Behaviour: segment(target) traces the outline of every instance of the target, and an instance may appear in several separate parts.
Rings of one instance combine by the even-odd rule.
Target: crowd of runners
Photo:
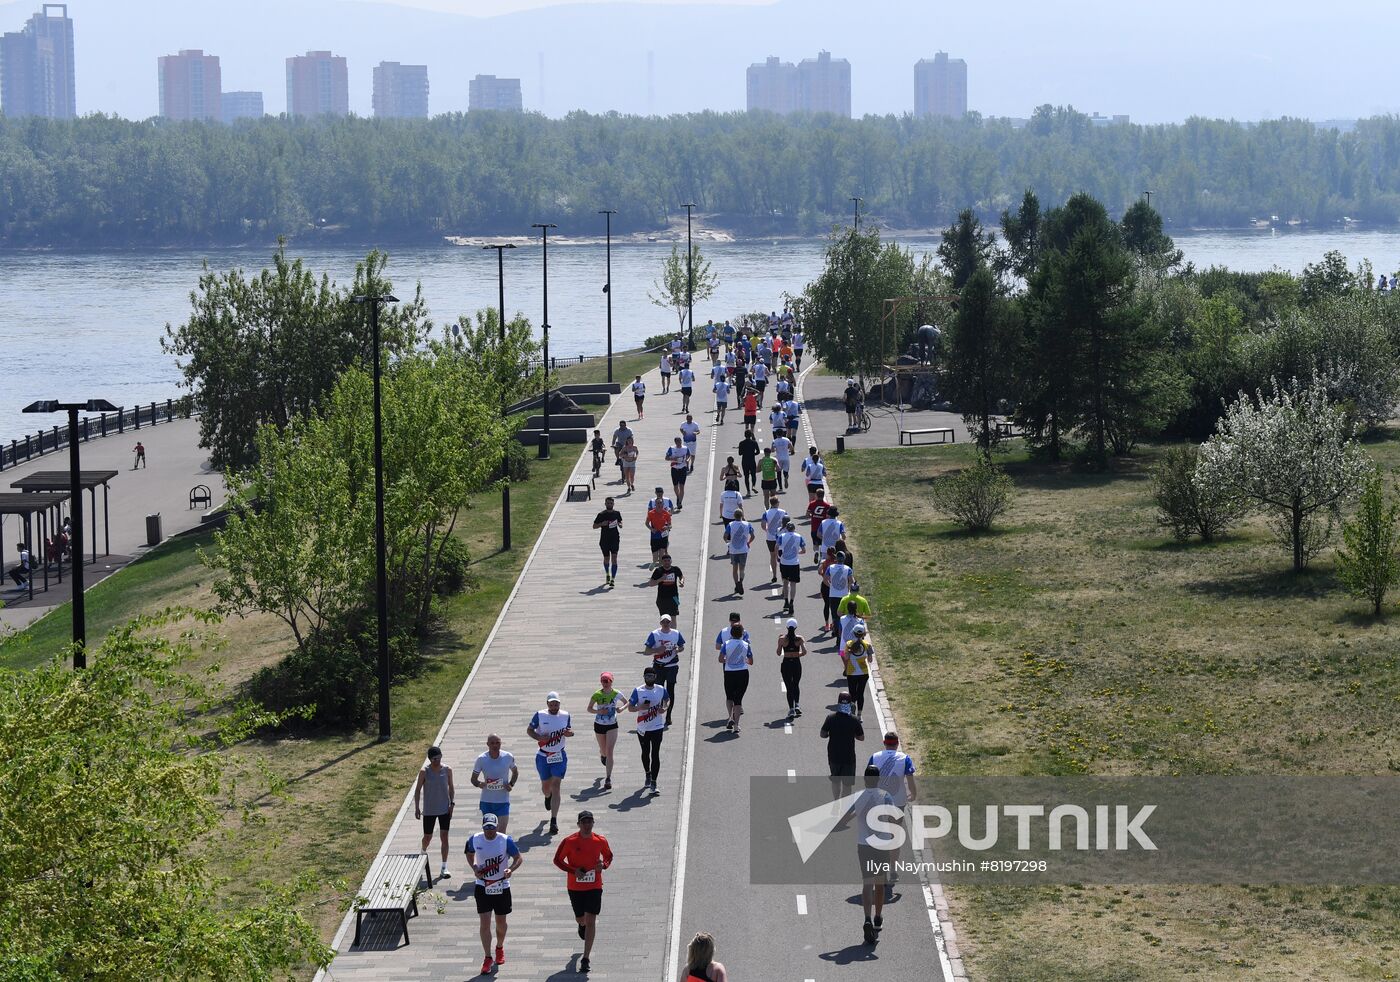
[[[668,446],[644,450],[665,459],[672,491],[656,485],[638,524],[647,537],[651,560],[644,585],[655,590],[658,623],[639,644],[645,661],[635,685],[617,687],[617,674],[604,670],[590,699],[567,710],[560,692],[550,691],[521,730],[534,747],[533,762],[549,836],[557,835],[569,764],[569,740],[576,737],[572,710],[591,722],[604,775],[601,792],[610,792],[627,767],[618,763],[618,735],[626,725],[637,737],[641,763],[632,779],[646,797],[660,796],[663,743],[679,698],[683,661],[692,644],[679,627],[685,572],[673,563],[670,547],[673,516],[681,512],[703,425],[724,426],[731,396],[743,415],[735,450],[721,469],[718,514],[736,597],[758,587],[745,585],[766,570],[748,566],[753,550],[767,548],[770,598],[781,600],[781,621],[772,653],[753,638],[738,611],[711,642],[720,667],[727,712],[722,726],[737,738],[743,730],[744,700],[753,674],[771,672],[782,680],[789,724],[802,718],[803,669],[813,662],[802,622],[819,625],[810,636],[833,643],[838,656],[815,670],[823,687],[837,673],[846,687],[810,738],[824,740],[834,797],[850,794],[854,788],[865,730],[866,690],[876,655],[867,621],[872,607],[862,592],[845,522],[828,489],[826,466],[817,447],[797,455],[802,408],[795,400],[803,350],[802,332],[789,314],[773,314],[765,332],[710,323],[704,329],[714,410],[702,425],[692,410],[696,373],[679,336],[661,356],[661,395],[669,396],[676,376],[684,419]],[[507,830],[514,814],[527,806],[518,800],[519,767],[500,735],[492,733],[472,767],[469,784],[478,791],[479,827],[464,844],[480,922],[483,975],[505,964],[512,876],[526,858]],[[590,972],[605,873],[615,856],[588,809],[577,813],[577,830],[559,841],[554,854],[583,947],[577,970]],[[865,789],[853,809],[857,817],[879,804],[907,805],[915,793],[914,766],[894,732],[886,732],[882,749],[865,755]],[[415,815],[423,820],[423,851],[439,830],[442,878],[450,878],[448,834],[457,785],[435,746],[415,788]],[[591,444],[594,474],[600,474],[610,448],[625,496],[633,494],[642,447],[624,418],[606,442],[596,429]],[[615,589],[621,540],[629,521],[611,495],[591,521],[599,536],[604,592]],[[862,896],[865,943],[877,943],[888,889],[881,873],[865,875]],[[726,982],[725,968],[714,960],[714,938],[701,934],[688,947],[689,982]],[[638,418],[643,418],[647,389],[639,375],[631,385]],[[886,863],[868,863],[869,835],[858,831],[862,868],[885,867]],[[817,592],[803,593],[804,572]]]

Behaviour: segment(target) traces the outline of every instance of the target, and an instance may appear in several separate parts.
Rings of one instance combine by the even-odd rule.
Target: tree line
[[[1273,216],[1325,225],[1348,217],[1382,225],[1400,220],[1400,117],[1371,117],[1346,134],[1289,118],[1253,124],[1194,118],[1180,124],[1097,126],[1073,108],[1041,106],[1024,126],[973,115],[957,121],[889,116],[858,119],[710,112],[661,118],[575,113],[555,121],[536,114],[460,113],[419,120],[263,118],[229,126],[92,116],[70,121],[0,118],[0,246],[121,245],[265,242],[315,233],[360,243],[428,242],[453,233],[502,233],[548,219],[567,234],[596,233],[598,207],[618,207],[615,226],[621,233],[662,228],[690,200],[714,221],[752,233],[820,234],[849,216],[849,196],[860,195],[872,219],[893,227],[930,227],[948,224],[966,207],[989,223],[1031,188],[1041,200],[1057,201],[1084,190],[1118,216],[1148,189],[1170,228],[1240,226]]]

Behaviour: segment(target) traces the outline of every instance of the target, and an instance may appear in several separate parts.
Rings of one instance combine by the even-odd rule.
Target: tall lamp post
[[[549,347],[548,284],[547,243],[549,229],[558,228],[554,223],[533,223],[531,227],[541,230],[543,251],[543,315],[542,322],[543,344],[544,386],[543,409],[543,431],[540,438],[538,457],[542,459],[550,459],[550,438]]]
[[[691,243],[691,229],[693,208],[697,206],[693,203],[687,203],[683,206],[687,211],[687,309],[688,331],[687,349],[693,351],[694,347],[693,316],[693,251]]]
[[[612,320],[611,269],[611,217],[618,212],[614,210],[607,209],[597,212],[606,216],[606,266],[607,276],[603,291],[607,297],[607,380],[610,385],[613,381]]]
[[[854,231],[857,235],[859,232],[860,210],[860,206],[863,200],[861,197],[853,196],[849,199],[854,202]]]
[[[1148,190],[1144,189],[1142,193],[1146,199],[1146,203],[1150,209],[1151,206],[1151,198],[1155,191],[1153,190]]]
[[[106,400],[96,399],[78,403],[65,403],[55,400],[37,401],[23,408],[23,413],[49,413],[66,411],[68,418],[69,461],[72,527],[71,548],[74,557],[71,570],[72,607],[73,668],[77,670],[86,668],[85,647],[86,643],[83,556],[83,537],[84,529],[78,425],[78,412],[114,412],[118,408]]]
[[[501,467],[502,493],[502,550],[512,549],[510,492],[509,481],[509,455],[503,451]],[[498,252],[498,279],[499,301],[498,315],[499,341],[503,347],[506,340],[506,328],[504,292],[503,254],[505,249],[513,249],[517,246],[508,243],[482,246],[485,250],[494,249]],[[501,394],[501,412],[504,419],[506,406],[505,399],[505,389],[503,384]]]
[[[377,631],[379,700],[379,737],[381,741],[389,740],[391,731],[389,687],[390,673],[388,635],[388,617],[382,440],[381,365],[379,310],[383,303],[398,303],[398,298],[388,294],[375,295],[357,295],[351,298],[354,304],[369,304],[372,340],[373,418],[375,493],[376,520],[375,526]]]

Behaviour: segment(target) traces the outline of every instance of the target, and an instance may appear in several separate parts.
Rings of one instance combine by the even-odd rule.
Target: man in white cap
[[[567,771],[566,738],[573,736],[570,714],[561,711],[561,700],[558,692],[550,691],[547,696],[547,710],[533,715],[527,730],[529,737],[537,742],[539,748],[535,760],[537,773],[541,781],[541,791],[545,798],[545,807],[550,813],[550,835],[558,832],[557,817],[561,800],[561,783]]]
[[[652,666],[656,669],[658,683],[664,687],[669,697],[665,716],[664,727],[670,727],[678,682],[679,658],[686,645],[686,640],[681,632],[675,628],[672,615],[662,614],[659,628],[650,632],[644,643],[645,652],[653,658]]]
[[[505,962],[504,943],[507,931],[507,916],[513,911],[509,879],[524,861],[514,840],[508,835],[498,832],[498,819],[493,813],[487,813],[482,820],[483,831],[468,838],[464,851],[475,875],[474,893],[480,921],[480,936],[485,957],[480,974],[488,975]],[[492,955],[492,917],[496,920],[494,961]]]

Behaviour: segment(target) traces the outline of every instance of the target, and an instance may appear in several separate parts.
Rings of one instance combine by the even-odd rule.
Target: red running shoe
[[[495,961],[498,966],[504,965],[506,959],[503,947],[497,946],[495,950]]]

